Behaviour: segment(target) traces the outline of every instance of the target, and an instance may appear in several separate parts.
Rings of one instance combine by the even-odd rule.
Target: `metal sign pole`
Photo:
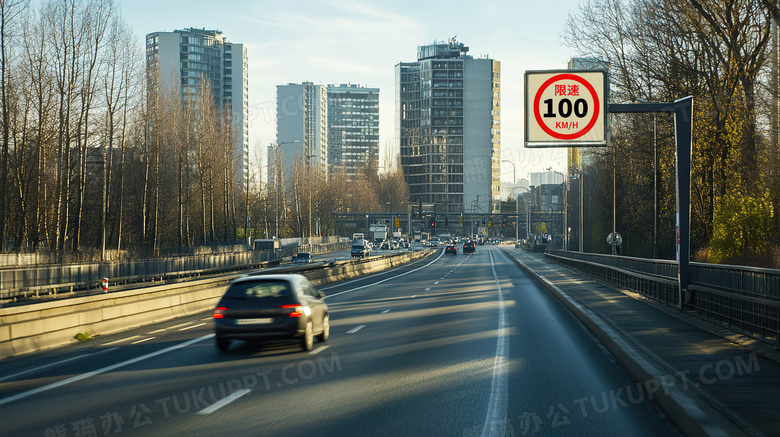
[[[689,96],[671,103],[610,104],[609,113],[670,112],[675,114],[675,127],[676,191],[676,203],[677,207],[676,224],[676,239],[678,270],[678,308],[682,309],[684,301],[683,297],[688,290],[690,279],[690,201],[691,173],[693,96]]]
[[[693,96],[688,97],[675,101],[675,132],[676,154],[676,175],[678,227],[677,232],[677,248],[679,291],[678,295],[679,303],[678,308],[683,309],[683,292],[687,295],[690,278],[690,201],[691,173]]]

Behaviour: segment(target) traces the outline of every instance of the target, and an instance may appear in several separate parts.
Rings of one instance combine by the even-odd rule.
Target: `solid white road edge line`
[[[482,435],[484,437],[491,435],[492,426],[498,426],[499,423],[506,420],[508,409],[508,367],[509,345],[506,339],[506,310],[501,286],[496,271],[492,251],[490,252],[491,268],[497,285],[499,309],[498,334],[491,389]]]
[[[242,389],[236,391],[206,408],[197,412],[196,414],[201,415],[205,415],[210,414],[222,407],[239,398],[249,393],[252,389]]]
[[[113,347],[99,352],[81,355],[58,361],[34,368],[19,372],[0,378],[0,382],[15,378],[23,375],[31,373],[62,364],[78,359],[105,353],[118,349],[117,347]]]
[[[429,266],[439,260],[443,255],[439,255],[438,257],[429,263],[416,269],[391,277],[381,280],[377,282],[341,292],[326,296],[324,299],[356,291],[365,288],[383,283],[412,273],[425,268]],[[336,287],[336,286],[332,287],[323,288],[320,290],[325,290]],[[337,286],[344,285],[345,284],[341,284]]]
[[[154,352],[128,360],[86,373],[69,378],[41,387],[17,394],[0,400],[0,405],[4,405],[14,401],[47,391],[104,373],[160,355],[194,344],[213,337],[213,333],[191,340]]]

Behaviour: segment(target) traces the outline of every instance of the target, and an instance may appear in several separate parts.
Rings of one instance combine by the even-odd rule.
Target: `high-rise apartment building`
[[[326,87],[308,82],[297,84],[277,85],[277,142],[279,155],[282,160],[285,182],[289,183],[293,174],[293,166],[298,158],[304,165],[311,166],[312,170],[321,172],[327,178],[328,148],[328,103]],[[276,154],[273,145],[268,152],[269,161],[271,165],[269,174],[273,174],[276,165],[275,158]]]
[[[328,104],[328,166],[332,169],[345,169],[348,180],[354,180],[361,170],[367,166],[374,168],[378,168],[379,148],[379,89],[362,87],[352,84],[343,84],[339,86],[331,85],[327,86]]]
[[[236,172],[236,182],[244,187],[248,176],[249,154],[248,87],[248,67],[247,48],[242,44],[232,43],[218,30],[188,28],[171,32],[156,32],[148,34],[146,38],[146,54],[147,70],[158,69],[161,86],[173,86],[174,80],[178,82],[183,103],[189,99],[200,99],[201,81],[207,78],[210,82],[215,106],[222,109],[229,108],[234,125],[235,140],[233,153]]]
[[[499,212],[500,204],[500,62],[487,58],[474,58],[466,54],[469,48],[453,39],[445,43],[441,42],[418,47],[417,62],[400,63],[396,65],[396,136],[405,178],[410,188],[410,201],[436,204],[436,212]]]

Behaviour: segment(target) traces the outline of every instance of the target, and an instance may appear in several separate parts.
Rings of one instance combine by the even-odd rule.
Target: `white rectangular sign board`
[[[606,72],[602,70],[551,70],[546,71],[525,71],[525,148],[562,147],[606,146],[608,142],[608,124],[607,109],[608,83]]]

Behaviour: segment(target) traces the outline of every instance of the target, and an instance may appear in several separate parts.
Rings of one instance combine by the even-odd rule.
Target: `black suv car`
[[[315,334],[321,342],[329,338],[329,310],[323,299],[325,295],[315,289],[305,276],[296,274],[279,274],[275,275],[249,276],[232,281],[214,311],[216,345],[220,351],[227,351],[232,340],[246,340],[257,341],[291,339],[298,340],[304,350],[311,350]]]
[[[475,245],[473,241],[469,240],[463,244],[463,254],[475,253]]]

